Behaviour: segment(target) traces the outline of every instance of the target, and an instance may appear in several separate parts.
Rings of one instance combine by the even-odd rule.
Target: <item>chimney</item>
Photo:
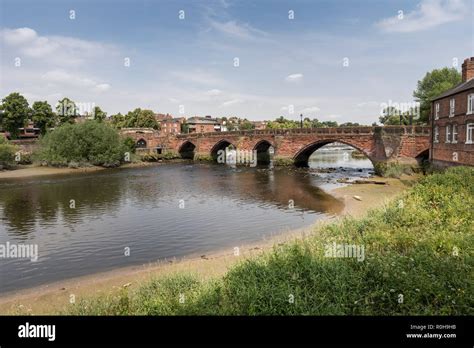
[[[474,78],[474,57],[470,57],[465,59],[463,64],[462,65],[462,82],[465,82],[473,78]]]

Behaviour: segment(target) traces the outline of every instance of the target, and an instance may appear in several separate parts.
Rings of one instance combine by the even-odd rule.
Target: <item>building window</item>
[[[474,142],[474,123],[470,123],[466,124],[466,144],[473,144]]]
[[[455,112],[455,99],[453,98],[451,99],[450,100],[450,109],[449,116],[452,117],[454,116]]]
[[[451,141],[451,125],[447,124],[449,125],[446,125],[446,136],[445,143],[450,143]]]
[[[469,94],[468,97],[467,114],[471,114],[474,113],[474,92],[473,94]]]
[[[440,104],[438,103],[436,103],[435,106],[435,120],[439,119]]]
[[[454,124],[452,126],[452,141],[450,142],[454,143],[457,143],[458,139],[458,133],[457,126],[458,125]]]
[[[439,127],[437,126],[435,127],[434,128],[434,142],[437,143],[439,142]]]

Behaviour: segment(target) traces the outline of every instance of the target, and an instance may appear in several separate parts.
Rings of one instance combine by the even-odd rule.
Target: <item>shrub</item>
[[[123,141],[124,145],[129,152],[134,153],[136,152],[136,143],[134,139],[130,137],[126,137]]]
[[[17,147],[9,143],[7,139],[0,135],[0,169],[13,167],[16,164],[15,159],[15,154],[17,150]]]
[[[43,161],[52,166],[67,166],[72,162],[73,167],[79,163],[99,166],[110,167],[119,166],[124,159],[124,154],[127,149],[116,130],[104,123],[89,120],[83,123],[77,124],[65,124],[46,134],[40,141],[40,149],[37,155],[39,160]]]

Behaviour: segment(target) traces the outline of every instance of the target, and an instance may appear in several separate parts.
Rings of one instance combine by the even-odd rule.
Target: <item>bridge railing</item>
[[[175,136],[178,138],[203,137],[221,137],[222,135],[231,136],[242,136],[265,135],[283,135],[310,134],[335,135],[370,135],[378,132],[382,132],[392,134],[405,134],[426,135],[430,135],[430,127],[426,126],[375,126],[377,127],[368,126],[366,127],[339,127],[317,128],[304,128],[282,129],[247,130],[238,131],[218,132],[196,133],[180,134]]]

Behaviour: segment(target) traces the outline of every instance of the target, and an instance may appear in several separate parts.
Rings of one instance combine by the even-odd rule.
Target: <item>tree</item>
[[[47,133],[40,141],[40,149],[38,154],[38,158],[53,166],[59,166],[89,164],[107,167],[112,167],[120,165],[124,160],[125,153],[130,149],[125,145],[123,140],[115,129],[106,123],[93,120],[88,120],[84,122],[72,124],[66,123]]]
[[[253,123],[246,119],[244,119],[239,125],[239,129],[244,130],[251,130],[255,128],[255,125]]]
[[[19,134],[19,128],[24,127],[25,124],[31,112],[28,102],[23,96],[16,92],[14,92],[2,99],[2,104],[0,107],[3,111],[2,122],[2,128],[10,133],[11,138],[16,139]]]
[[[110,117],[112,125],[117,128],[120,129],[124,127],[125,127],[125,116],[120,113],[113,115]]]
[[[50,104],[46,101],[35,101],[32,106],[32,120],[36,127],[40,128],[40,133],[44,135],[46,133],[47,129],[53,127],[55,124],[55,115]]]
[[[105,120],[107,114],[104,111],[103,112],[99,106],[95,106],[94,109],[93,113],[94,119],[95,120],[99,122],[101,122]]]
[[[125,116],[124,126],[128,128],[151,128],[159,130],[161,128],[159,124],[155,118],[152,110],[143,110],[137,107],[135,110],[128,112]]]
[[[74,118],[78,116],[78,111],[75,102],[66,97],[56,103],[58,104],[56,106],[56,111],[59,119],[59,123],[61,124],[70,123],[74,123]]]
[[[422,80],[419,80],[417,84],[417,88],[413,93],[413,95],[420,104],[420,118],[416,123],[424,123],[428,122],[431,108],[431,99],[452,88],[461,82],[461,74],[454,68],[448,68],[446,67],[441,69],[435,69],[425,75]]]

